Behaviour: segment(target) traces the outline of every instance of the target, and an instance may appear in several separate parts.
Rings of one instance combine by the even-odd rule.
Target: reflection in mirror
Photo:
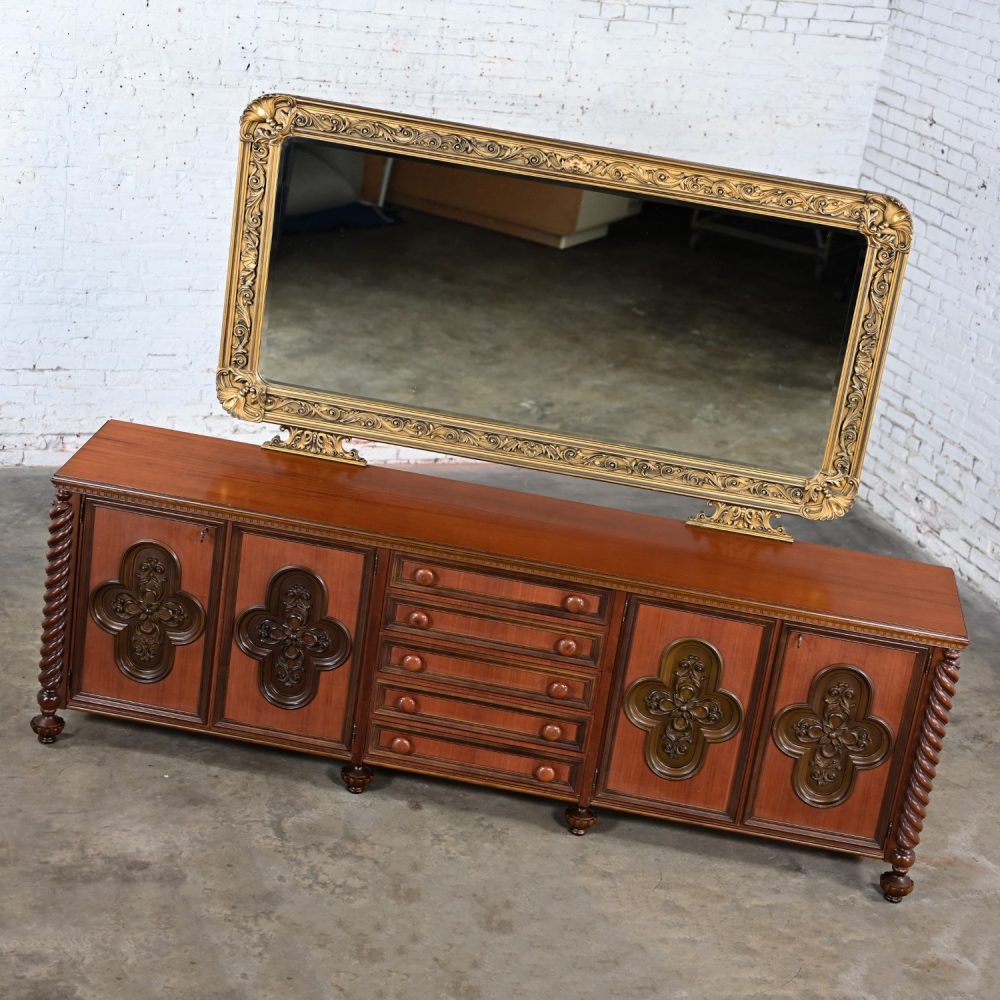
[[[649,199],[634,199],[581,187],[399,157],[386,157],[298,137],[284,143],[261,347],[261,374],[269,381],[413,408],[808,476],[820,467],[834,406],[866,242],[855,232]]]

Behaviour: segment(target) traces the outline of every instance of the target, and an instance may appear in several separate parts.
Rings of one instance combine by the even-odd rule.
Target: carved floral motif
[[[856,667],[840,663],[818,674],[811,685],[808,704],[789,707],[778,715],[773,726],[774,739],[781,751],[797,760],[792,775],[792,785],[798,797],[810,805],[821,807],[837,805],[846,800],[852,790],[857,771],[877,767],[888,757],[892,744],[892,733],[882,721],[869,715],[873,692],[870,680]]]
[[[176,555],[165,546],[151,541],[141,541],[131,546],[123,555],[118,580],[110,581],[96,588],[91,597],[91,612],[99,627],[115,636],[114,650],[115,662],[123,674],[140,683],[155,683],[165,678],[172,670],[175,646],[190,644],[201,635],[205,624],[205,611],[194,597],[181,591],[181,569]]]
[[[248,609],[241,614],[236,625],[236,642],[245,653],[260,664],[258,679],[261,692],[269,702],[279,708],[296,709],[308,705],[316,695],[320,672],[334,669],[346,661],[351,649],[350,637],[344,625],[335,619],[323,616],[327,603],[326,589],[319,577],[304,568],[289,568],[274,574],[269,582],[266,605]]]
[[[658,676],[638,679],[626,691],[624,702],[625,713],[633,724],[647,732],[644,750],[647,765],[659,776],[670,779],[685,779],[697,774],[705,760],[707,744],[725,741],[736,733],[742,722],[742,708],[736,697],[719,687],[722,668],[721,657],[712,646],[699,640],[683,639],[670,645],[664,652]]]

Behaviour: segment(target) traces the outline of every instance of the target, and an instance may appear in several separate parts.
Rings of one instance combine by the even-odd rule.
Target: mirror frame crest
[[[716,510],[693,521],[747,534],[791,538],[771,521],[783,512],[821,521],[845,515],[855,498],[912,230],[910,214],[896,199],[886,195],[509,133],[284,95],[264,95],[247,106],[240,123],[240,154],[217,390],[222,406],[236,418],[280,424],[290,438],[275,437],[271,446],[347,461],[357,454],[343,449],[343,439],[356,437],[675,493],[708,500]],[[860,233],[868,243],[839,385],[821,467],[811,478],[660,451],[626,446],[268,382],[259,371],[265,288],[275,216],[276,186],[282,144],[291,137],[305,137],[389,155],[404,155],[548,180],[572,181],[635,196],[660,196],[697,206],[713,206],[802,222],[815,222]]]

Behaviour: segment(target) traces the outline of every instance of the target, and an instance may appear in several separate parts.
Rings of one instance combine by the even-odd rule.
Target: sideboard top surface
[[[965,644],[966,632],[952,570],[943,567],[801,542],[791,545],[698,528],[667,519],[384,468],[349,466],[264,450],[257,446],[111,420],[57,473],[56,483],[143,495],[232,512],[308,523],[426,545],[473,551],[504,560],[543,564],[587,576],[599,576],[682,592],[700,592],[765,610],[786,609]]]

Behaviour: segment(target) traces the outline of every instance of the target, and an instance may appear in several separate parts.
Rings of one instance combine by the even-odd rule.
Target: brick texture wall
[[[1000,294],[997,281],[1000,259],[1000,11],[993,1],[952,4],[899,0],[894,5],[888,45],[861,174],[861,185],[898,193],[915,217],[914,245],[908,267],[864,473],[863,496],[904,533],[975,582],[995,601],[1000,601]]]
[[[0,464],[57,464],[108,416],[145,421],[208,433],[263,439],[264,428],[234,422],[220,410],[213,386],[229,238],[239,112],[250,99],[265,91],[283,91],[840,183],[872,182],[936,212],[919,231],[879,422],[873,437],[869,498],[907,531],[917,527],[939,556],[954,553],[981,578],[996,555],[996,529],[975,563],[964,512],[977,508],[980,528],[996,508],[982,477],[989,474],[987,430],[991,380],[986,367],[989,303],[961,256],[988,254],[986,225],[996,186],[978,167],[990,130],[985,103],[970,95],[996,65],[996,29],[988,24],[991,4],[953,24],[946,9],[901,1],[821,3],[768,0],[610,2],[583,0],[260,0],[251,6],[231,0],[27,1],[5,11],[0,40],[0,81],[8,98],[8,137],[0,157]],[[931,484],[916,462],[944,468],[943,485],[899,492],[904,462],[906,483]],[[934,11],[962,43],[944,42],[934,26]],[[407,456],[394,449],[371,445],[380,461]],[[954,116],[933,125],[924,105]],[[948,138],[946,155],[934,151],[937,135]],[[962,101],[980,115],[966,121]]]

